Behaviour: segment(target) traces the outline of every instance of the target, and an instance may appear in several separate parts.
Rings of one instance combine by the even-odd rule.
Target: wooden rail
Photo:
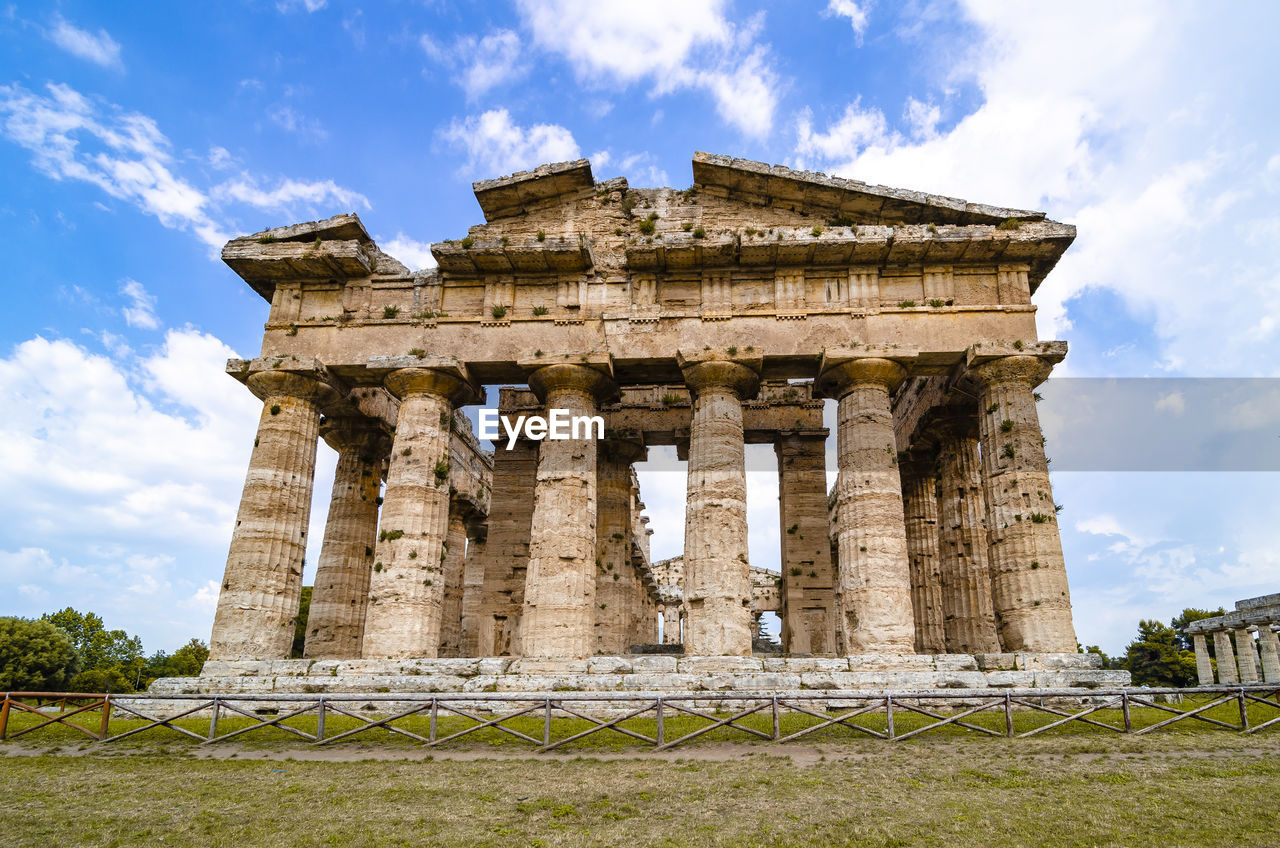
[[[702,692],[644,693],[528,693],[176,695],[7,692],[0,704],[0,742],[60,724],[105,744],[163,727],[206,745],[274,727],[316,745],[328,745],[380,728],[433,748],[488,728],[499,731],[530,745],[538,752],[553,750],[597,733],[611,731],[664,751],[722,728],[766,741],[789,742],[827,728],[844,728],[886,742],[900,742],[952,725],[982,736],[1026,738],[1072,723],[1122,734],[1145,735],[1183,721],[1199,721],[1220,729],[1250,734],[1280,725],[1280,684],[1259,684],[1168,689],[945,690],[886,693],[823,690],[765,694]],[[1170,717],[1135,730],[1132,711],[1135,706],[1171,713]],[[1038,712],[1053,716],[1051,721],[1016,734],[1014,715]],[[674,738],[666,738],[669,721],[679,715],[706,722]],[[1182,710],[1158,699],[1170,696],[1206,695],[1209,702]],[[553,730],[558,719],[587,721],[591,726],[555,740]],[[541,719],[541,739],[506,724],[525,715]],[[358,726],[327,736],[326,718],[335,714],[360,722]],[[815,717],[817,723],[783,734],[781,715]],[[438,731],[441,712],[472,724],[442,736]],[[40,722],[10,732],[9,723],[13,712],[38,715]],[[921,715],[933,721],[903,732],[894,722],[901,715]],[[398,726],[394,722],[427,714],[426,735]],[[158,717],[142,704],[184,702],[184,709]],[[1003,726],[994,728],[965,720],[984,713],[1003,714]],[[1225,721],[1205,713],[1235,703],[1239,721]],[[1254,725],[1249,718],[1250,704],[1276,711],[1276,715]],[[253,723],[220,733],[220,724],[229,714],[246,718]],[[653,719],[652,737],[622,724],[633,719]],[[145,724],[111,734],[111,715]],[[766,713],[772,718],[769,731],[742,723],[744,719]],[[313,733],[285,723],[301,716],[315,716]],[[202,721],[207,710],[207,731],[203,734],[174,723]],[[1119,710],[1118,724],[1097,719],[1102,710]],[[97,721],[86,726],[69,719],[98,711]],[[942,714],[948,702],[957,702],[958,712]],[[391,715],[378,715],[378,703],[393,709]],[[882,719],[873,728],[864,717]],[[356,704],[375,715],[361,715]]]

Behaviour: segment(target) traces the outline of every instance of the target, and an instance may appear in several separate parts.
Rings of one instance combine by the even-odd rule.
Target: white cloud
[[[412,239],[406,236],[401,232],[397,232],[396,237],[385,243],[379,240],[380,247],[387,254],[397,259],[413,270],[429,269],[435,267],[437,263],[430,251],[430,244]]]
[[[470,116],[460,121],[455,119],[441,135],[445,140],[467,152],[468,160],[464,170],[468,173],[494,177],[534,167],[542,163],[571,160],[581,157],[580,150],[571,132],[563,126],[551,124],[538,124],[525,128],[515,125],[507,109],[498,109]]]
[[[272,122],[286,131],[297,135],[306,142],[317,143],[325,141],[328,137],[328,132],[318,119],[304,115],[289,105],[277,105],[268,109],[267,115]]]
[[[851,0],[829,0],[828,6],[824,12],[824,16],[835,16],[848,18],[859,45],[868,25],[869,19],[866,4],[860,4]]]
[[[55,17],[53,27],[46,35],[52,42],[67,52],[105,68],[118,70],[124,68],[120,57],[121,47],[105,29],[99,29],[96,34],[76,27],[59,15]]]
[[[457,37],[451,46],[442,46],[426,34],[419,39],[421,47],[431,59],[455,71],[454,80],[471,99],[477,98],[497,86],[524,76],[529,68],[526,53],[516,32],[508,29],[498,29],[479,38],[471,35]]]
[[[679,0],[651,0],[647,3],[601,3],[590,0],[557,0],[553,2],[518,1],[518,8],[537,46],[567,58],[581,83],[593,86],[609,84],[624,86],[650,79],[654,95],[662,96],[679,89],[703,89],[713,96],[720,118],[748,136],[762,137],[771,131],[780,85],[769,50],[756,42],[763,20],[757,15],[738,27],[728,19],[725,0],[690,4]]]
[[[1176,391],[1162,395],[1156,402],[1155,407],[1156,410],[1170,413],[1176,416],[1181,416],[1185,411],[1185,398],[1182,392]]]
[[[313,13],[327,7],[327,0],[277,0],[276,4],[276,8],[279,13],[284,14],[290,13],[296,11],[304,11],[308,13]]]
[[[152,330],[159,329],[160,323],[155,313],[156,299],[147,292],[144,286],[139,282],[130,278],[126,280],[120,291],[129,299],[130,305],[124,308],[122,312],[129,326]]]
[[[338,186],[333,180],[303,181],[291,179],[274,180],[274,188],[262,188],[263,177],[246,173],[220,184],[202,188],[177,172],[185,163],[173,155],[170,142],[151,117],[90,99],[65,84],[48,84],[46,94],[34,93],[16,84],[0,86],[0,134],[33,153],[33,166],[52,179],[86,182],[158,219],[166,227],[191,232],[211,248],[220,248],[236,228],[228,205],[243,204],[258,209],[278,210],[292,216],[330,211],[335,203],[347,208],[370,205],[363,195]],[[228,165],[231,159],[224,148],[213,147],[209,158],[216,168]]]
[[[1042,337],[1071,336],[1066,302],[1090,288],[1113,288],[1133,314],[1151,323],[1160,346],[1157,367],[1203,374],[1266,375],[1280,372],[1270,351],[1280,324],[1280,258],[1258,234],[1280,191],[1269,164],[1274,158],[1274,116],[1259,117],[1251,105],[1268,97],[1269,56],[1258,33],[1274,24],[1275,8],[1256,8],[1246,30],[1237,16],[1219,16],[1200,6],[1169,8],[1148,3],[1100,6],[1006,6],[972,0],[963,9],[981,34],[965,59],[935,83],[942,101],[909,97],[902,111],[907,135],[891,126],[882,111],[855,101],[822,121],[806,110],[799,114],[793,164],[874,182],[920,189],[1001,205],[1045,209],[1055,218],[1078,224],[1080,237],[1036,296]],[[943,133],[937,129],[959,105],[955,92],[976,84],[980,105]],[[1233,67],[1231,75],[1213,72],[1218,67]]]

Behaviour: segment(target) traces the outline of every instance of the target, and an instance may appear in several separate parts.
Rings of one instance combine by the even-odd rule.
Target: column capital
[[[616,396],[618,390],[611,374],[589,364],[567,363],[556,363],[541,366],[528,375],[529,386],[541,401],[545,402],[552,391],[575,391],[590,396],[595,404],[599,404]]]
[[[327,405],[339,399],[339,392],[331,385],[316,377],[284,370],[266,370],[249,374],[245,380],[246,385],[255,396],[264,401],[271,397],[291,397],[312,401],[320,405]]]
[[[384,459],[390,452],[391,438],[374,419],[357,416],[335,416],[325,418],[320,425],[320,435],[331,448],[340,453],[351,450],[370,453],[373,461]]]
[[[462,367],[450,369],[427,367],[407,367],[388,372],[383,378],[383,385],[401,401],[411,395],[428,394],[446,398],[455,406],[470,402],[475,402],[484,396]]]
[[[1029,389],[1039,385],[1047,378],[1053,367],[1052,363],[1036,356],[1019,354],[992,359],[970,366],[967,373],[976,381],[983,386],[1008,383],[1016,383],[1024,385]]]
[[[843,359],[831,361],[824,355],[823,367],[817,381],[819,387],[826,395],[839,399],[861,384],[880,385],[891,391],[905,379],[907,372],[903,365],[892,359],[871,356]]]
[[[640,438],[626,438],[606,434],[606,438],[601,444],[602,456],[616,462],[630,464],[643,460],[648,450]]]
[[[695,397],[720,387],[732,392],[741,400],[754,397],[759,387],[759,367],[752,364],[726,359],[705,359],[689,361],[683,356],[679,356],[679,360],[686,384]]]

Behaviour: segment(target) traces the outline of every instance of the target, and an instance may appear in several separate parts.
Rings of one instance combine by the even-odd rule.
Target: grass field
[[[59,727],[0,745],[0,835],[7,846],[125,845],[296,846],[468,845],[516,846],[643,845],[687,846],[866,845],[1134,846],[1280,845],[1280,731],[1249,735],[1185,723],[1142,738],[1068,726],[1032,739],[977,738],[961,729],[892,744],[835,730],[811,742],[775,745],[717,731],[721,741],[654,754],[619,736],[587,737],[593,746],[557,756],[527,754],[495,735],[435,750],[381,733],[361,743],[317,749],[276,730],[232,742],[200,747],[174,735],[143,735],[105,746],[79,740]],[[1156,720],[1135,710],[1135,725]]]

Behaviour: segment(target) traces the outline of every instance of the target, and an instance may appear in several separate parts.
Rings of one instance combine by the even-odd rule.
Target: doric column
[[[952,415],[940,420],[937,427],[939,442],[939,532],[943,619],[948,653],[973,654],[1000,652],[993,610],[985,503],[976,423],[971,415]]]
[[[1237,668],[1229,631],[1224,629],[1213,632],[1218,674],[1218,683],[1223,684],[1233,684],[1239,682]]]
[[[790,653],[830,655],[835,653],[834,576],[830,553],[827,509],[825,457],[826,432],[782,433],[775,445],[779,471],[779,505],[781,550],[780,609],[784,650]]]
[[[751,592],[747,544],[745,451],[741,400],[754,395],[758,388],[758,370],[740,362],[681,353],[679,360],[693,399],[689,441],[684,562],[684,602],[687,618],[684,646],[686,656],[751,655],[752,647],[750,612]]]
[[[532,519],[530,550],[520,631],[521,651],[524,656],[586,658],[595,652],[594,632],[596,572],[597,442],[590,427],[584,438],[541,441]],[[529,375],[530,386],[544,403],[549,418],[552,409],[565,409],[570,417],[598,415],[598,403],[615,389],[609,376],[587,365],[558,364],[541,367]]]
[[[663,620],[663,631],[662,638],[663,644],[680,644],[681,640],[680,625],[680,606],[675,603],[665,603],[662,610]]]
[[[643,457],[644,447],[636,442],[620,439],[609,439],[603,443],[597,459],[597,496],[595,622],[595,654],[623,654],[628,652],[635,623],[634,619],[642,612],[635,608],[642,592],[632,560],[632,515],[631,464]]]
[[[463,571],[463,588],[461,618],[460,657],[480,657],[480,640],[481,624],[485,609],[484,585],[485,569],[485,555],[487,544],[487,523],[480,521],[470,521],[467,526],[467,540]]]
[[[1196,633],[1192,636],[1197,669],[1198,685],[1207,686],[1214,684],[1214,678],[1211,660],[1208,650],[1205,635],[1201,633]]]
[[[372,577],[363,648],[364,658],[436,657],[440,645],[445,547],[449,513],[449,468],[451,423],[455,403],[474,398],[477,393],[459,364],[448,370],[441,368],[406,368],[389,372],[383,384],[401,400],[392,450]]]
[[[439,657],[460,657],[463,586],[463,569],[467,539],[465,519],[467,510],[464,504],[454,499],[450,502],[444,555]]]
[[[249,375],[246,385],[264,402],[231,542],[210,641],[210,659],[222,660],[287,658],[290,654],[299,604],[316,455],[321,404],[336,396],[330,387],[314,378],[285,372],[267,371]]]
[[[990,571],[995,618],[1000,642],[1005,651],[1061,652],[1074,653],[1077,649],[1067,578],[1054,502],[1033,390],[1049,374],[1050,364],[1032,356],[1012,354],[970,368],[979,385],[979,425],[990,554]]]
[[[1241,627],[1234,630],[1237,663],[1239,671],[1239,679],[1242,684],[1250,684],[1259,682],[1257,653],[1252,635],[1247,628]]]
[[[493,473],[490,500],[489,533],[485,548],[482,605],[478,627],[478,656],[520,655],[519,622],[523,610],[525,583],[529,557],[533,510],[540,442],[520,438],[510,450],[506,443],[495,444]]]
[[[917,653],[938,654],[947,652],[944,624],[938,529],[937,481],[934,459],[926,454],[919,457],[914,450],[901,458],[899,466],[902,483],[905,525],[909,562],[913,614],[915,622],[915,645]]]
[[[836,486],[836,513],[839,565],[836,595],[847,654],[875,653],[913,653],[915,636],[903,503],[889,392],[906,376],[904,366],[887,359],[868,356],[827,364],[819,378],[827,395],[838,398],[838,454],[839,476]]]
[[[382,470],[390,449],[390,440],[372,419],[331,418],[320,429],[321,437],[339,453],[323,543],[318,563],[308,619],[304,656],[313,659],[348,659],[361,657],[366,611],[378,520],[378,497],[382,480]]]
[[[1259,628],[1259,643],[1263,676],[1265,683],[1280,683],[1280,640],[1270,624],[1261,624]]]

